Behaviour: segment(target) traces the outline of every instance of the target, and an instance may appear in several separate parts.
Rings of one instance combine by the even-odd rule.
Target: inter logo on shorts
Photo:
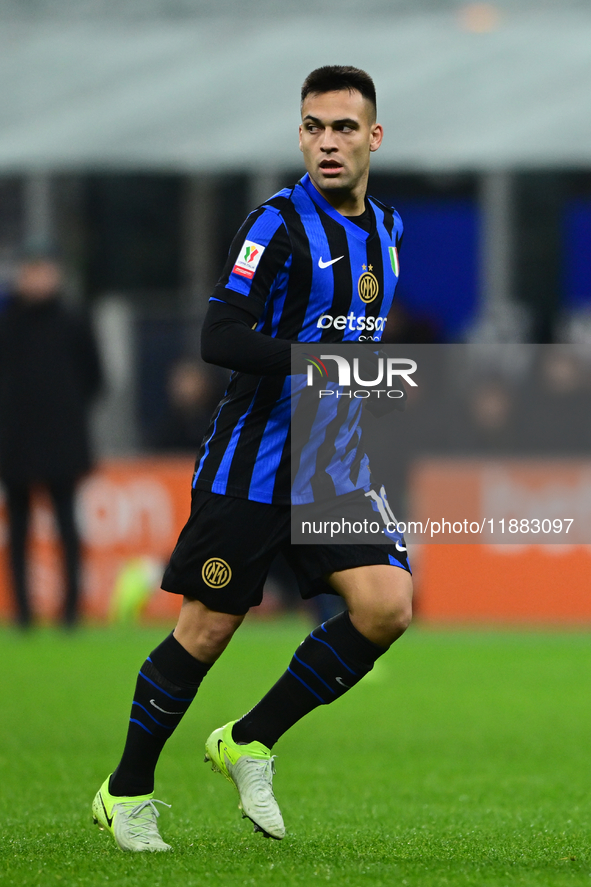
[[[369,271],[365,271],[360,277],[358,281],[358,292],[361,299],[364,303],[372,302],[378,296],[379,290],[379,282],[375,275]]]
[[[231,569],[227,562],[220,558],[209,558],[204,564],[202,570],[202,577],[204,582],[211,588],[220,588],[224,587],[230,582],[232,575]]]

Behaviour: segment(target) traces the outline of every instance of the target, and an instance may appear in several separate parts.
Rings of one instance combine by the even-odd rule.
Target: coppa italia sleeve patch
[[[248,240],[245,240],[235,264],[231,272],[252,280],[265,248],[259,244]]]

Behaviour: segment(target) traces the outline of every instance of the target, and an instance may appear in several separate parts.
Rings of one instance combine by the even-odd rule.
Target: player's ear
[[[299,150],[302,151],[303,151],[302,142],[302,126],[300,123],[299,128]]]
[[[381,125],[376,123],[371,126],[370,143],[370,151],[376,151],[380,146],[382,142],[383,136],[383,129]]]

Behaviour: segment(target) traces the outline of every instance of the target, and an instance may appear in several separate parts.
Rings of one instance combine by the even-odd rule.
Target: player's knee
[[[193,636],[193,644],[198,653],[196,658],[203,658],[205,662],[215,660],[226,648],[234,633],[244,619],[230,614],[211,613],[207,619],[201,621],[195,628]]]
[[[210,610],[198,601],[190,601],[185,599],[174,634],[178,641],[196,658],[206,662],[213,662],[225,649],[244,617]]]
[[[382,606],[377,608],[374,614],[376,629],[378,629],[388,644],[392,643],[402,635],[410,625],[412,618],[412,601],[408,598],[403,598],[385,602]]]
[[[410,574],[401,570],[390,569],[356,574],[354,578],[357,581],[341,591],[347,603],[353,625],[367,638],[382,647],[388,647],[407,630],[412,618],[412,580]],[[368,580],[361,583],[361,579]]]
[[[408,587],[383,589],[382,593],[374,597],[370,606],[370,611],[366,616],[372,625],[373,636],[381,638],[379,642],[384,646],[389,646],[405,632],[412,620],[412,585],[409,583]]]
[[[412,608],[410,600],[387,600],[381,601],[373,601],[370,606],[360,607],[350,611],[353,623],[362,634],[378,645],[387,648],[405,632],[412,620]]]
[[[405,600],[394,612],[391,617],[391,624],[398,637],[405,632],[411,623],[412,619],[412,600]]]
[[[206,625],[202,625],[200,631],[202,641],[215,648],[220,647],[224,648],[228,644],[236,630],[242,622],[243,617],[238,617],[227,614],[216,614],[217,618],[209,621]]]

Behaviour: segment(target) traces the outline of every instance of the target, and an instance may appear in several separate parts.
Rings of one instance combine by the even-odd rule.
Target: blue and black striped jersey
[[[402,234],[402,222],[396,211],[368,197],[369,231],[339,213],[320,195],[307,175],[291,189],[282,190],[249,215],[232,244],[226,265],[212,297],[248,311],[255,321],[254,328],[265,335],[291,341],[311,343],[380,342],[399,275],[398,248]],[[298,396],[292,397],[292,377],[256,376],[235,372],[213,418],[197,458],[193,486],[198,489],[274,504],[304,503],[369,487],[369,467],[360,447],[359,415],[361,403],[341,404],[334,415],[318,418],[310,431],[312,436],[323,428],[322,448],[328,455],[321,481],[312,482],[306,471],[292,488],[290,460],[290,425],[298,422]],[[326,440],[327,427],[334,429]]]

